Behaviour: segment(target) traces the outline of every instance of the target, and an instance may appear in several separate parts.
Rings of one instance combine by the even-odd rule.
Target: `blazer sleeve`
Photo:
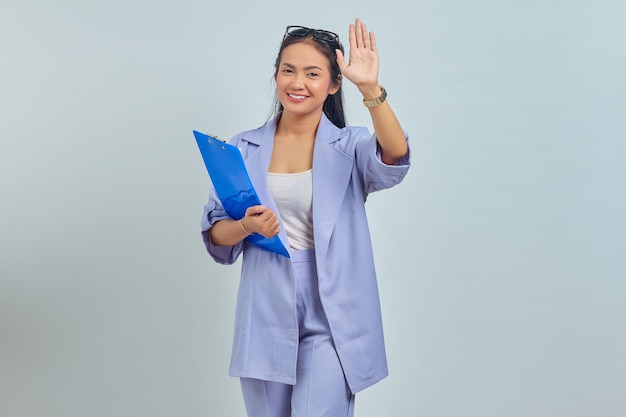
[[[366,128],[361,128],[356,133],[355,157],[357,166],[361,179],[366,194],[376,191],[393,187],[402,181],[406,175],[410,166],[410,145],[405,156],[400,159],[395,165],[387,165],[382,161],[381,150],[377,140],[376,134],[370,134]],[[409,146],[409,139],[408,134],[404,132],[407,143]]]
[[[202,234],[204,243],[209,253],[215,261],[221,264],[228,265],[233,264],[241,253],[244,245],[243,241],[233,246],[222,246],[216,245],[211,241],[210,234],[211,227],[217,222],[224,219],[230,219],[216,195],[213,188],[211,190],[208,203],[205,206],[201,224]]]

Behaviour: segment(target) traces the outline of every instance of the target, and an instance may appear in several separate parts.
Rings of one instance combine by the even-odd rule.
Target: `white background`
[[[378,268],[391,377],[358,395],[356,416],[457,417],[623,417],[626,413],[625,167],[625,8],[620,1],[373,0],[312,2],[92,0],[26,1],[2,0],[0,24],[0,417],[244,417],[238,381],[227,376],[239,265],[226,267],[213,263],[202,245],[199,224],[210,183],[191,132],[195,129],[227,137],[262,124],[271,110],[273,64],[285,25],[296,24],[336,31],[347,45],[347,25],[360,16],[377,35],[381,61],[381,80],[405,129],[411,134],[413,166],[402,185],[371,197],[368,206]],[[346,89],[349,124],[372,126],[353,85]]]

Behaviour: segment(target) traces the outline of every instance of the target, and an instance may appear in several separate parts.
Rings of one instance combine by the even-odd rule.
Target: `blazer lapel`
[[[350,178],[353,165],[353,157],[345,153],[338,147],[336,142],[346,135],[345,131],[336,127],[323,115],[319,125],[315,142],[313,162],[313,216],[316,257],[319,263],[323,262],[326,256],[332,231],[336,222]]]
[[[247,151],[244,157],[245,162],[252,183],[262,204],[275,212],[280,223],[280,228],[279,237],[285,247],[290,251],[289,241],[286,232],[285,228],[267,183],[267,175],[273,150],[274,138],[276,127],[276,117],[258,130],[252,131],[243,136],[242,140],[248,142]]]

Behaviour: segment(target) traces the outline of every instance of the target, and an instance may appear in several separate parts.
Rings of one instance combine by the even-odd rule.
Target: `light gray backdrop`
[[[244,413],[237,380],[227,377],[238,268],[217,266],[204,251],[198,226],[209,183],[191,132],[194,128],[227,137],[262,124],[270,110],[272,65],[285,25],[296,24],[329,29],[346,37],[348,24],[358,15],[377,35],[381,59],[381,80],[405,129],[412,134],[413,167],[403,184],[368,201],[383,305],[391,376],[357,397],[357,416],[458,417],[621,417],[626,415],[625,200],[625,34],[623,3],[606,1],[386,0],[294,2],[98,0],[2,1],[0,20],[0,417],[242,417]],[[348,122],[372,127],[355,88],[347,87]]]

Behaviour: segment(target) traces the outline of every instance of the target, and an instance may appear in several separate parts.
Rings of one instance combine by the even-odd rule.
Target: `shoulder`
[[[256,128],[240,132],[230,139],[229,143],[239,147],[244,146],[247,144],[259,145],[268,140],[272,140],[276,129],[276,119],[272,119],[261,126]]]
[[[356,143],[358,141],[373,137],[366,127],[360,126],[347,126],[340,128],[336,126],[323,114],[318,131],[318,137],[322,138],[322,140],[341,147]]]
[[[347,126],[341,129],[337,128],[335,135],[335,140],[331,140],[331,143],[335,146],[347,151],[352,150],[360,144],[367,143],[368,141],[375,140],[371,132],[366,127],[360,126]]]
[[[259,130],[263,128],[261,127],[258,128],[242,131],[238,133],[229,140],[229,144],[230,143],[234,145],[239,145],[241,142],[252,138],[253,139],[259,136]]]
[[[355,140],[372,137],[372,135],[367,127],[361,126],[347,126],[341,130],[343,130],[346,132],[346,135]]]

